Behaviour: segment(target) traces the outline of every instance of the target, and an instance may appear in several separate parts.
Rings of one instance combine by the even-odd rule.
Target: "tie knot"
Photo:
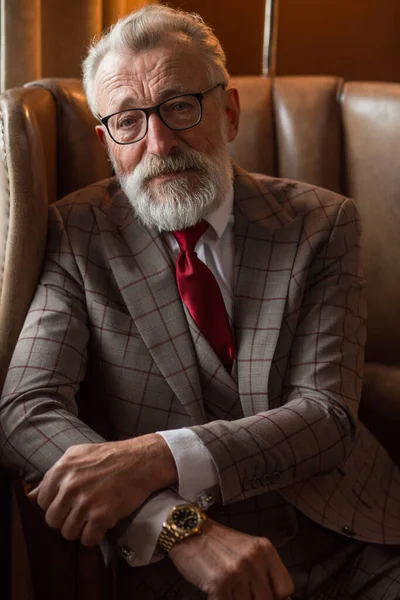
[[[187,251],[194,251],[196,245],[201,237],[208,227],[208,223],[206,221],[202,221],[195,225],[184,230],[178,231],[174,231],[173,234],[177,241],[182,252]]]

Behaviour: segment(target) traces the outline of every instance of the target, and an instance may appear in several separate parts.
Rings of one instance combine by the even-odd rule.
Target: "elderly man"
[[[153,4],[125,18],[92,47],[84,64],[84,83],[90,108],[98,118],[97,135],[108,151],[117,176],[66,197],[50,208],[48,249],[41,280],[14,353],[1,404],[1,460],[35,486],[29,497],[44,511],[46,522],[69,540],[80,539],[86,546],[101,544],[105,557],[113,550],[119,553],[119,598],[158,599],[265,600],[275,598],[399,598],[400,482],[398,470],[372,436],[357,421],[365,332],[358,259],[360,227],[353,202],[308,185],[252,175],[231,164],[227,145],[237,134],[239,119],[238,91],[229,88],[223,50],[212,32],[198,17]]]

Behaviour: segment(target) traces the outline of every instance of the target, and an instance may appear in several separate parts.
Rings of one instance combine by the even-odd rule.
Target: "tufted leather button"
[[[255,475],[252,480],[252,484],[251,484],[253,489],[257,489],[260,485],[261,481],[260,483],[259,477],[258,479]]]
[[[355,536],[356,534],[356,533],[353,528],[347,525],[344,525],[342,529],[343,533],[350,536]]]
[[[278,472],[274,472],[271,476],[271,484],[277,483],[279,480],[281,476],[282,475]]]
[[[262,486],[269,486],[271,481],[270,475],[268,474],[264,474],[261,479],[261,482]]]
[[[249,479],[245,478],[243,481],[243,488],[246,492],[247,491],[251,489],[251,481]]]

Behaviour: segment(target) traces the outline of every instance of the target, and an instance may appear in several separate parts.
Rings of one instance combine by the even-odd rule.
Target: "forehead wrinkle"
[[[128,94],[132,95],[132,85],[133,83],[132,74],[128,73],[124,73],[120,70],[114,71],[103,71],[98,74],[96,83],[97,91],[97,103],[99,106],[101,100],[103,100],[102,104],[108,107],[108,109],[112,106],[117,104],[120,98],[122,98]],[[136,85],[139,82],[135,82]]]
[[[107,106],[106,114],[131,107],[144,108],[157,104],[170,97],[184,93],[201,91],[202,86],[195,82],[205,79],[205,70],[201,73],[199,68],[195,68],[198,56],[196,52],[186,44],[179,43],[175,44],[161,45],[150,51],[144,51],[136,55],[110,56],[99,67],[97,81],[97,90],[98,100],[103,99],[103,105]]]

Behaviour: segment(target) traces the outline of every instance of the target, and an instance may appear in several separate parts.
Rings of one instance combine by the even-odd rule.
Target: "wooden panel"
[[[6,2],[3,0],[1,5],[1,91],[20,85],[24,82],[41,76],[41,48],[40,43],[41,37],[40,20],[36,17],[40,12],[40,0],[16,0]]]
[[[103,30],[113,24],[120,18],[154,0],[108,0],[104,2],[97,0],[70,0],[62,2],[41,2],[41,13],[42,77],[81,77],[81,63],[94,36],[99,36]],[[68,39],[64,33],[68,31]]]
[[[280,0],[277,57],[277,74],[329,74],[342,76],[349,80],[371,80],[400,81],[400,4],[398,0]]]
[[[86,49],[94,36],[101,33],[102,25],[102,8],[98,0],[88,0],[84,2],[77,0],[68,0],[68,2],[42,2],[40,17],[41,21],[42,77],[81,77],[81,59],[86,53]]]
[[[114,24],[120,18],[125,16],[131,12],[148,4],[155,2],[157,0],[109,0],[103,3],[103,26],[108,27]]]
[[[264,25],[265,0],[253,0],[247,3],[242,0],[188,0],[184,3],[180,0],[167,0],[170,6],[183,9],[187,11],[199,13],[208,25],[212,27],[220,41],[227,55],[227,63],[229,72],[233,75],[248,74],[261,74],[262,66],[262,52]]]

